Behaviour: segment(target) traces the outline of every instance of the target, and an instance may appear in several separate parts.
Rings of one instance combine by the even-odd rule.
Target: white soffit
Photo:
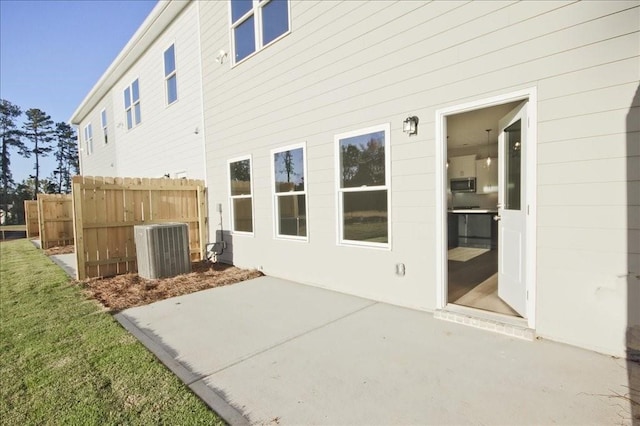
[[[108,68],[74,112],[69,121],[72,125],[79,125],[86,116],[109,91],[116,83],[137,61],[158,37],[190,2],[177,0],[160,0],[136,32]]]

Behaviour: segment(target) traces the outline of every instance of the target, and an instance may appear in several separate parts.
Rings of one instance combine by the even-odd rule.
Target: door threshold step
[[[525,325],[517,324],[525,321],[516,317],[512,319],[502,315],[498,315],[487,312],[460,312],[460,307],[457,306],[452,309],[448,305],[446,309],[436,310],[434,313],[434,318],[469,326],[529,341],[535,340],[535,331]]]

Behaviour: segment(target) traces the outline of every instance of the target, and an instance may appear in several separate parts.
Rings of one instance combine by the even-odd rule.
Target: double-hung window
[[[136,125],[140,124],[141,120],[140,92],[139,87],[139,80],[137,79],[132,82],[132,84],[124,90],[124,103],[126,115],[127,129],[131,129]]]
[[[164,69],[166,93],[166,102],[168,106],[178,100],[177,87],[176,61],[175,59],[175,46],[173,43],[169,48],[165,50],[164,55]]]
[[[92,128],[92,124],[90,123],[86,125],[84,129],[85,143],[86,154],[90,156],[93,152],[93,141]]]
[[[231,211],[232,231],[239,233],[253,233],[253,211],[252,194],[251,171],[251,156],[239,158],[228,161],[230,203]]]
[[[275,225],[275,235],[280,238],[307,239],[307,221],[305,149],[304,144],[300,144],[272,151],[272,168],[274,199]]]
[[[103,141],[105,145],[108,143],[108,133],[107,120],[107,116],[106,109],[101,110],[101,122],[103,137]]]
[[[338,240],[339,244],[390,248],[390,222],[389,217],[390,183],[390,171],[389,124],[378,126],[338,135],[335,138],[338,163],[336,181],[338,185],[337,196],[339,233]]]
[[[231,37],[234,63],[239,62],[273,42],[290,31],[289,12],[289,0],[230,0],[231,30]]]

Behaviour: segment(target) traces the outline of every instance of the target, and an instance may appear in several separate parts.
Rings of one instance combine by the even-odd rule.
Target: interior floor
[[[494,249],[466,261],[448,260],[448,302],[512,316],[519,316],[513,309],[498,297],[498,250]]]

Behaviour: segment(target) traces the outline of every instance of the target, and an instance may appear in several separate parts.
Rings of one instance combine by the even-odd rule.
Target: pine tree
[[[55,183],[57,193],[69,193],[71,190],[71,177],[79,173],[78,166],[78,151],[76,141],[75,133],[72,127],[68,124],[60,121],[56,126],[54,135],[56,142],[54,154],[56,160],[57,168],[53,171],[53,175],[51,181]]]
[[[34,191],[33,198],[35,200],[40,189],[40,181],[39,177],[40,171],[40,166],[39,161],[40,157],[45,157],[54,149],[49,145],[53,138],[53,121],[50,116],[39,109],[35,108],[31,108],[25,112],[27,119],[23,126],[24,132],[24,137],[32,143],[32,147],[28,148],[27,152],[34,155],[35,160],[34,169]]]
[[[0,158],[0,162],[2,171],[2,189],[0,205],[0,209],[7,211],[7,207],[9,202],[9,190],[14,183],[10,167],[10,148],[16,148],[24,156],[26,148],[21,139],[21,131],[17,128],[15,120],[22,114],[21,109],[17,106],[6,100],[0,98],[0,137],[2,140],[2,153]]]

